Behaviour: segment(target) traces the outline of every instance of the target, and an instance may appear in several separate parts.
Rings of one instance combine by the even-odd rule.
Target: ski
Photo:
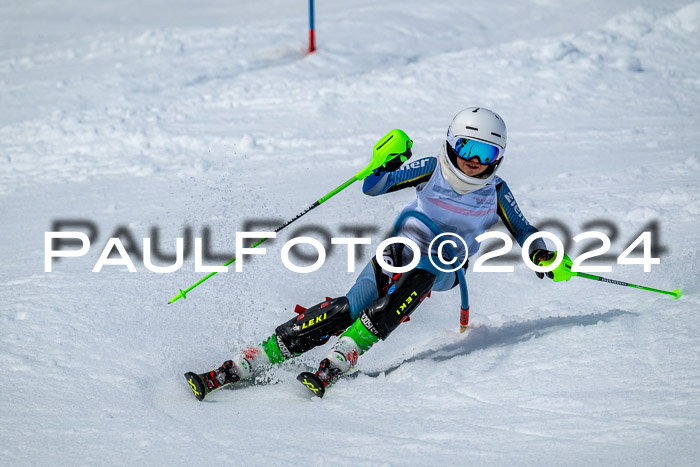
[[[200,401],[204,399],[206,395],[216,389],[235,383],[241,379],[233,366],[233,362],[230,360],[225,362],[222,366],[217,369],[201,374],[190,372],[185,373],[184,375],[195,397]]]
[[[298,375],[296,379],[300,382],[314,395],[320,398],[324,397],[325,390],[325,386],[321,379],[315,374],[310,372],[303,372]]]
[[[183,375],[189,384],[189,386],[197,400],[202,401],[210,391],[207,387],[203,382],[203,375],[199,375],[192,372],[188,372]]]

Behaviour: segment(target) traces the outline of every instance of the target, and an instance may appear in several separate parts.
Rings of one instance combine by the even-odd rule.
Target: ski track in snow
[[[305,56],[306,6],[277,1],[246,5],[212,0],[194,9],[188,2],[106,3],[97,6],[78,0],[67,3],[26,2],[0,6],[0,241],[0,340],[1,398],[0,457],[7,464],[184,464],[203,459],[229,464],[458,465],[697,465],[700,459],[699,229],[700,2],[499,2],[331,2],[317,5],[318,53]],[[324,400],[311,399],[294,379],[298,371],[316,366],[328,345],[266,372],[255,383],[214,393],[204,403],[195,402],[181,374],[214,368],[243,346],[260,341],[291,315],[295,302],[309,307],[323,297],[344,295],[357,274],[345,272],[346,255],[336,250],[319,272],[302,276],[285,270],[278,249],[298,228],[321,225],[339,237],[345,224],[374,226],[372,250],[413,195],[409,190],[370,200],[354,185],[266,244],[267,256],[247,259],[244,274],[218,274],[177,304],[165,305],[177,290],[201,279],[190,257],[177,274],[152,274],[135,258],[136,274],[109,265],[99,274],[90,272],[110,235],[125,226],[136,242],[158,230],[161,250],[168,253],[188,225],[194,237],[211,227],[213,252],[232,255],[234,234],[248,219],[289,219],[366,165],[374,142],[391,128],[402,128],[413,138],[415,158],[436,153],[452,115],[470,104],[492,107],[509,123],[509,145],[502,171],[529,221],[561,220],[575,236],[591,227],[611,234],[615,257],[651,222],[658,221],[662,259],[649,275],[639,266],[615,266],[607,276],[663,289],[682,288],[682,300],[581,279],[559,284],[539,280],[516,258],[515,274],[468,274],[473,326],[458,335],[459,293],[433,294],[406,325],[361,357],[356,371],[333,386]],[[88,256],[54,261],[52,273],[44,273],[44,235],[58,219],[90,220],[100,229]],[[371,257],[366,247],[357,269]]]

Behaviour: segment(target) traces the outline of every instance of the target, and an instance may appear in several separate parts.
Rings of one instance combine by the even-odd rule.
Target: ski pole
[[[671,291],[662,290],[649,287],[632,284],[625,282],[606,278],[581,272],[576,273],[571,273],[578,277],[582,277],[588,279],[634,288],[664,294],[671,295],[674,300],[679,299],[682,295],[681,289],[675,289]]]
[[[372,173],[377,168],[384,166],[391,160],[399,156],[404,163],[410,156],[410,149],[412,146],[412,142],[405,132],[399,129],[394,129],[388,133],[374,146],[372,159],[368,166],[356,174],[344,183],[313,203],[303,211],[277,228],[274,232],[277,233],[310,211],[319,206],[352,184],[356,181],[362,180]],[[171,299],[168,303],[172,303],[181,298],[186,299],[186,295],[196,287],[216,274],[218,272],[212,272],[186,289],[179,289],[178,294]],[[252,248],[257,247],[268,239],[264,238],[253,244]],[[228,266],[237,260],[235,256],[222,266]]]
[[[552,272],[554,282],[568,281],[573,276],[624,286],[663,294],[670,295],[675,300],[679,299],[682,295],[681,290],[677,288],[672,291],[668,291],[629,283],[621,281],[606,278],[582,272],[575,272],[571,271],[572,263],[571,259],[565,254],[563,260]],[[548,266],[556,260],[556,254],[553,258],[539,262],[539,266]]]

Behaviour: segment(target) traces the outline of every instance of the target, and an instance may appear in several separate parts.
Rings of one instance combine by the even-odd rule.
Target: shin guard
[[[327,342],[332,335],[337,335],[341,333],[352,324],[352,320],[349,303],[347,297],[339,297],[324,302],[306,310],[298,316],[279,326],[276,330],[276,342],[282,355],[286,358],[290,358]]]
[[[401,275],[397,282],[390,288],[387,294],[374,302],[361,314],[360,318],[367,329],[384,341],[396,328],[401,323],[409,320],[409,316],[429,293],[437,277],[430,272],[420,269],[415,269]]]

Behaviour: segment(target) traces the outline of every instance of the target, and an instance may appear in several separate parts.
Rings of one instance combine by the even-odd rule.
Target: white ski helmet
[[[470,107],[461,111],[455,116],[448,129],[444,149],[449,168],[459,179],[467,183],[478,185],[484,185],[493,179],[497,170],[501,163],[506,146],[507,134],[506,126],[502,118],[497,114],[489,109],[478,107]],[[489,168],[481,175],[474,177],[468,176],[457,167],[457,157],[469,158],[478,157],[482,164],[488,164]]]

